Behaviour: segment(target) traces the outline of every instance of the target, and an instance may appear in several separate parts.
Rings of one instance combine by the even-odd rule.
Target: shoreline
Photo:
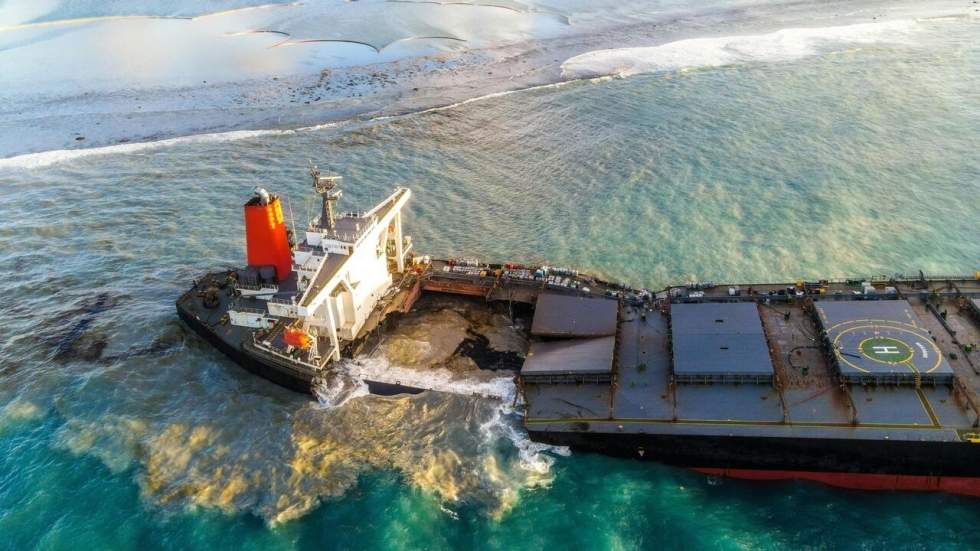
[[[834,14],[833,5],[820,17],[784,12],[782,20],[767,20],[760,26],[761,17],[747,8],[665,17],[609,29],[601,26],[585,32],[484,48],[398,59],[378,64],[323,69],[318,73],[172,89],[162,88],[102,93],[89,92],[71,97],[19,98],[0,113],[0,167],[36,168],[64,160],[119,151],[136,151],[185,141],[246,139],[253,136],[314,130],[330,126],[406,116],[540,87],[605,78],[609,75],[566,78],[561,65],[575,56],[609,48],[653,47],[697,36],[727,36],[774,31],[793,26],[840,26],[868,22],[870,14],[879,9],[889,11],[888,16],[871,16],[879,23],[903,17],[922,17],[921,8],[910,6],[870,6],[851,14]],[[964,6],[953,2],[926,8],[932,16],[964,13]]]

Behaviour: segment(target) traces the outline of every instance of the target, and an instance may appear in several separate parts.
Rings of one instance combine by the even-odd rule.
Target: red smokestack
[[[292,259],[280,202],[278,196],[270,196],[264,189],[256,188],[256,195],[244,205],[247,252],[247,261],[249,266],[257,266],[270,265],[275,267],[277,280],[282,281],[291,273]]]

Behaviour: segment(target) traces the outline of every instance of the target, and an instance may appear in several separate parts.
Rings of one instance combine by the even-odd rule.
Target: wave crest
[[[776,62],[796,60],[824,52],[827,45],[852,44],[871,44],[885,42],[904,43],[918,27],[917,21],[907,20],[817,28],[789,28],[766,34],[687,39],[650,47],[621,48],[591,51],[568,59],[561,66],[563,77],[567,79],[593,78],[601,76],[629,76],[640,74],[732,65],[753,62]]]
[[[289,135],[299,132],[309,132],[337,126],[339,123],[330,123],[292,129],[239,130],[215,133],[195,134],[153,141],[125,143],[80,149],[63,149],[24,154],[0,159],[0,168],[35,169],[59,163],[90,157],[117,154],[133,154],[177,145],[235,141],[267,136]]]

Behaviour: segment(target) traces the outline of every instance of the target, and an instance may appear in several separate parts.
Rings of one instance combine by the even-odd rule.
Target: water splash
[[[432,395],[453,401],[470,399],[482,418],[477,424],[475,445],[481,451],[473,456],[449,449],[422,455],[417,469],[406,472],[413,484],[431,492],[445,502],[458,502],[467,498],[468,481],[459,478],[466,464],[474,464],[491,484],[499,488],[488,500],[494,504],[489,509],[494,516],[500,517],[510,510],[517,501],[520,489],[549,485],[555,457],[571,455],[568,448],[533,442],[519,424],[519,416],[514,409],[518,394],[513,377],[483,372],[459,374],[444,368],[414,368],[392,365],[382,354],[361,360],[348,360],[338,363],[332,374],[317,382],[315,392],[321,406],[328,408],[338,408],[368,394],[367,380],[380,380],[433,391]],[[503,450],[508,458],[499,457],[501,446],[508,449]],[[312,445],[307,440],[300,448],[307,449]],[[409,400],[418,398],[400,397],[395,400]]]
[[[314,380],[313,385],[313,393],[320,405],[326,408],[330,408],[342,406],[350,400],[369,394],[369,389],[367,384],[364,380],[351,374],[349,369],[350,361],[343,361],[332,364],[331,373],[325,375]]]
[[[338,126],[342,123],[329,122],[317,125],[293,129],[277,129],[241,130],[213,133],[195,134],[153,141],[117,144],[83,149],[63,149],[24,154],[0,159],[0,169],[37,169],[60,163],[64,163],[85,158],[109,155],[128,155],[154,151],[158,149],[182,145],[228,142],[266,137],[286,136],[300,132],[311,132]]]

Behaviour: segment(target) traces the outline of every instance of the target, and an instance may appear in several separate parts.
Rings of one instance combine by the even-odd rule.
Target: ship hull
[[[219,350],[230,359],[243,368],[252,373],[293,391],[310,394],[312,387],[312,377],[262,359],[248,353],[240,346],[223,339],[191,313],[178,306],[177,310],[182,321],[200,337]]]
[[[815,481],[838,487],[869,490],[941,491],[980,497],[980,445],[958,442],[914,441],[862,441],[841,439],[725,437],[691,435],[687,436],[672,435],[539,431],[529,428],[531,439],[543,443],[566,446],[576,450],[656,462],[687,468],[710,475],[755,480],[779,480],[794,479]]]
[[[219,350],[232,361],[253,374],[293,391],[306,394],[313,394],[313,375],[300,372],[276,361],[272,358],[267,359],[243,349],[241,345],[220,336],[188,310],[178,305],[177,310],[180,318],[194,333]],[[387,396],[402,394],[420,394],[424,389],[402,384],[370,380],[365,380],[371,394]]]

